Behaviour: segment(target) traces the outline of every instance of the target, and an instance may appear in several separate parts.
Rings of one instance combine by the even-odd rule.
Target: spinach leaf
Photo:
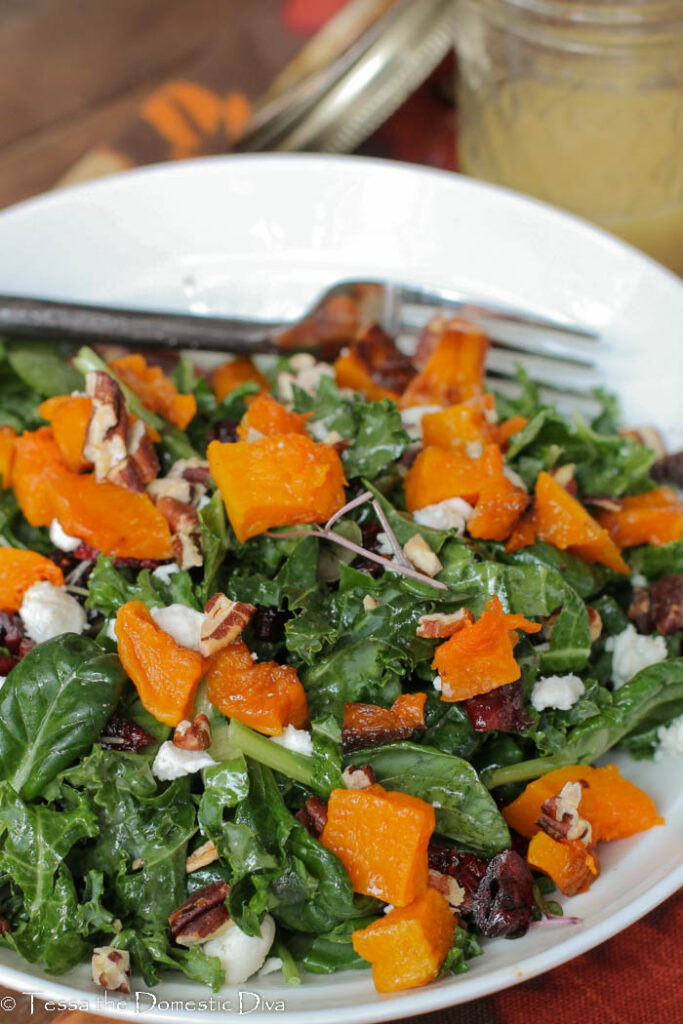
[[[27,339],[7,342],[7,359],[13,370],[25,385],[45,398],[67,394],[82,389],[84,385],[84,376],[70,365],[68,359],[69,347],[53,343]]]
[[[339,970],[349,970],[368,969],[369,963],[356,953],[352,944],[352,933],[369,925],[375,920],[377,916],[366,916],[342,922],[326,934],[313,936],[295,935],[290,942],[290,946],[296,958],[300,960],[306,970],[314,974],[329,974]]]
[[[369,764],[373,769],[379,782],[388,789],[403,792],[418,797],[435,806],[437,832],[455,841],[459,846],[489,858],[511,845],[509,831],[498,809],[471,764],[462,759],[422,745],[408,742],[401,742],[374,748],[367,748],[353,753],[348,759],[351,764]]]
[[[117,657],[103,652],[93,640],[73,634],[65,634],[34,647],[10,673],[0,695],[0,773],[26,800],[36,797],[50,781],[89,750],[111,715],[119,699],[126,677]]]
[[[26,386],[25,382],[18,376],[6,358],[1,358],[0,363],[0,426],[12,426],[18,432],[30,428],[34,428],[44,423],[38,409],[42,401],[42,394]]]
[[[646,730],[658,721],[671,720],[683,712],[683,657],[656,664],[643,669],[631,680],[613,693],[611,703],[568,730],[562,747],[558,752],[551,755],[485,771],[482,777],[485,784],[490,788],[535,778],[557,768],[575,764],[591,763],[634,731]]]
[[[571,587],[565,585],[560,614],[553,626],[550,639],[550,649],[540,654],[540,670],[546,673],[558,673],[577,672],[584,668],[588,661],[591,651],[591,644],[588,615],[584,602]]]
[[[475,731],[470,719],[460,702],[451,703],[443,701],[438,693],[433,689],[427,693],[424,711],[424,717],[426,728],[424,732],[416,734],[416,741],[470,761],[482,744],[482,734]]]

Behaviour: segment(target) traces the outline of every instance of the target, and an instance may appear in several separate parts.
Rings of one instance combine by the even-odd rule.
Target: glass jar
[[[468,174],[536,196],[589,219],[624,238],[683,275],[683,0],[456,0],[456,44],[459,58],[460,166]]]

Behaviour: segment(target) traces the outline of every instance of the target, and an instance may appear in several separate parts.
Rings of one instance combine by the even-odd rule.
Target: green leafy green
[[[69,348],[55,343],[27,339],[8,342],[6,344],[8,362],[16,374],[26,386],[46,398],[66,394],[82,389],[84,385],[84,375],[71,366],[68,360]]]
[[[148,570],[143,570],[137,573],[130,569],[115,567],[113,558],[100,554],[90,577],[86,607],[97,611],[106,617],[114,616],[120,606],[128,601],[140,600],[149,608],[166,606],[172,603],[180,603],[196,610],[204,607],[198,595],[190,574],[185,570],[178,570],[163,578]]]
[[[117,657],[103,652],[93,640],[73,634],[64,634],[33,648],[10,673],[0,694],[0,774],[26,799],[35,798],[56,775],[88,752],[114,710],[123,689],[125,675]]]

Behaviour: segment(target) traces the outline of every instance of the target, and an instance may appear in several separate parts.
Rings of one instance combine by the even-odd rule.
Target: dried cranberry
[[[72,555],[74,562],[87,561],[96,562],[100,552],[86,543],[83,543],[73,551]]]
[[[35,641],[34,641],[28,637],[24,636],[21,640],[19,645],[18,654],[19,659],[23,659],[36,645]]]
[[[0,676],[4,677],[8,675],[11,670],[19,663],[19,658],[9,655],[0,654]]]
[[[656,481],[669,481],[679,486],[683,486],[683,451],[671,454],[657,460],[652,467],[651,474]]]
[[[114,713],[107,723],[99,739],[100,745],[106,748],[135,752],[155,742],[154,738],[141,727],[132,721],[124,718]]]
[[[208,441],[216,440],[222,443],[233,443],[239,441],[237,430],[238,422],[228,419],[216,421],[208,432]]]
[[[5,613],[0,611],[0,647],[5,647],[11,655],[18,655],[21,641],[23,637],[23,626],[20,619],[16,616],[10,616]]]
[[[486,693],[463,701],[463,706],[475,730],[482,732],[494,730],[505,732],[520,732],[534,724],[527,714],[524,705],[524,699],[521,681],[517,680]]]
[[[471,914],[473,907],[473,899],[486,872],[488,865],[487,861],[473,854],[462,852],[453,847],[440,844],[431,844],[428,853],[429,868],[438,872],[449,875],[455,879],[465,892],[465,897],[459,909],[459,914]]]
[[[131,558],[114,558],[114,567],[119,568],[130,569],[136,571],[149,570],[153,571],[163,565],[168,564],[170,560],[141,559]]]
[[[484,936],[489,937],[524,935],[529,926],[535,905],[533,894],[533,877],[525,861],[512,849],[499,854],[490,861],[485,874],[474,897],[473,910],[475,923]]]
[[[256,637],[261,641],[274,643],[281,642],[284,638],[284,626],[286,621],[286,617],[285,613],[272,608],[263,607],[259,607],[256,612],[252,620],[252,626],[255,632]]]

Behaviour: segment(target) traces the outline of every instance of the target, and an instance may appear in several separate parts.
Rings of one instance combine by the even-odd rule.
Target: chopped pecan
[[[416,635],[421,637],[434,638],[448,638],[462,629],[468,621],[474,623],[474,615],[467,609],[463,608],[453,613],[435,613],[421,616],[418,620]]]
[[[345,768],[342,774],[342,780],[347,789],[361,789],[366,787],[375,783],[376,779],[374,771],[370,765],[364,765],[360,766],[349,766]]]
[[[304,807],[299,810],[295,816],[298,820],[314,838],[319,838],[324,828],[327,821],[327,802],[320,798],[316,797],[311,797],[305,802]]]
[[[157,507],[169,524],[174,535],[172,539],[172,549],[175,557],[181,569],[188,569],[202,564],[201,530],[197,510],[193,505],[168,497],[161,497],[155,501]]]
[[[665,637],[683,629],[683,574],[673,573],[662,577],[647,588],[634,588],[634,594],[628,615],[640,633],[649,634],[657,631]]]
[[[535,824],[554,839],[578,840],[586,845],[592,845],[592,826],[588,821],[580,816],[578,808],[580,804],[583,788],[587,788],[588,784],[583,781],[566,783],[558,795],[548,800],[542,805],[541,814]]]
[[[176,942],[180,945],[191,946],[203,943],[223,933],[233,924],[224,901],[229,893],[229,885],[223,881],[217,881],[199,890],[169,916],[169,925]]]
[[[94,948],[91,963],[91,974],[93,982],[97,985],[111,991],[119,991],[127,994],[131,993],[130,980],[130,956],[128,951],[116,949],[108,946]]]
[[[363,607],[365,611],[371,611],[379,607],[380,607],[380,603],[370,594],[366,594],[363,599]]]
[[[465,891],[460,885],[455,878],[448,874],[430,868],[428,876],[428,886],[437,890],[446,898],[450,906],[454,908],[460,907],[465,900]]]
[[[112,467],[109,471],[106,477],[107,481],[137,493],[144,494],[144,488],[135,463],[132,457],[128,456]]]
[[[619,498],[607,495],[584,495],[581,499],[584,505],[587,505],[611,512],[619,512],[623,506],[623,502]]]
[[[160,465],[158,457],[148,433],[146,426],[142,420],[136,420],[129,428],[127,438],[127,445],[129,457],[136,469],[141,484],[147,484],[154,480],[160,470]]]
[[[211,730],[209,720],[205,714],[198,714],[192,722],[185,720],[181,721],[175,729],[173,739],[175,746],[188,751],[198,751],[207,750],[211,744]]]
[[[576,467],[574,463],[567,463],[552,470],[550,475],[553,476],[557,483],[573,495],[576,495],[578,488],[574,477]]]
[[[600,637],[602,633],[602,620],[598,611],[593,607],[589,605],[586,605],[586,609],[588,616],[589,632],[591,643],[595,643]]]
[[[154,480],[147,486],[147,492],[151,499],[156,503],[162,498],[170,498],[182,503],[190,504],[193,491],[189,482],[179,477],[177,478],[166,476]]]
[[[426,575],[433,577],[437,575],[443,567],[442,564],[435,553],[420,534],[416,533],[403,547],[404,552],[414,567]]]
[[[210,599],[205,608],[205,616],[201,628],[199,650],[202,655],[207,657],[234,642],[248,624],[256,611],[256,607],[250,604],[231,600],[225,594],[218,592]]]
[[[209,865],[218,859],[218,852],[214,843],[209,840],[193,851],[186,859],[186,872],[189,874]]]
[[[651,474],[655,480],[662,482],[667,481],[671,482],[683,488],[683,450],[679,452],[664,456],[656,461],[651,470]]]

